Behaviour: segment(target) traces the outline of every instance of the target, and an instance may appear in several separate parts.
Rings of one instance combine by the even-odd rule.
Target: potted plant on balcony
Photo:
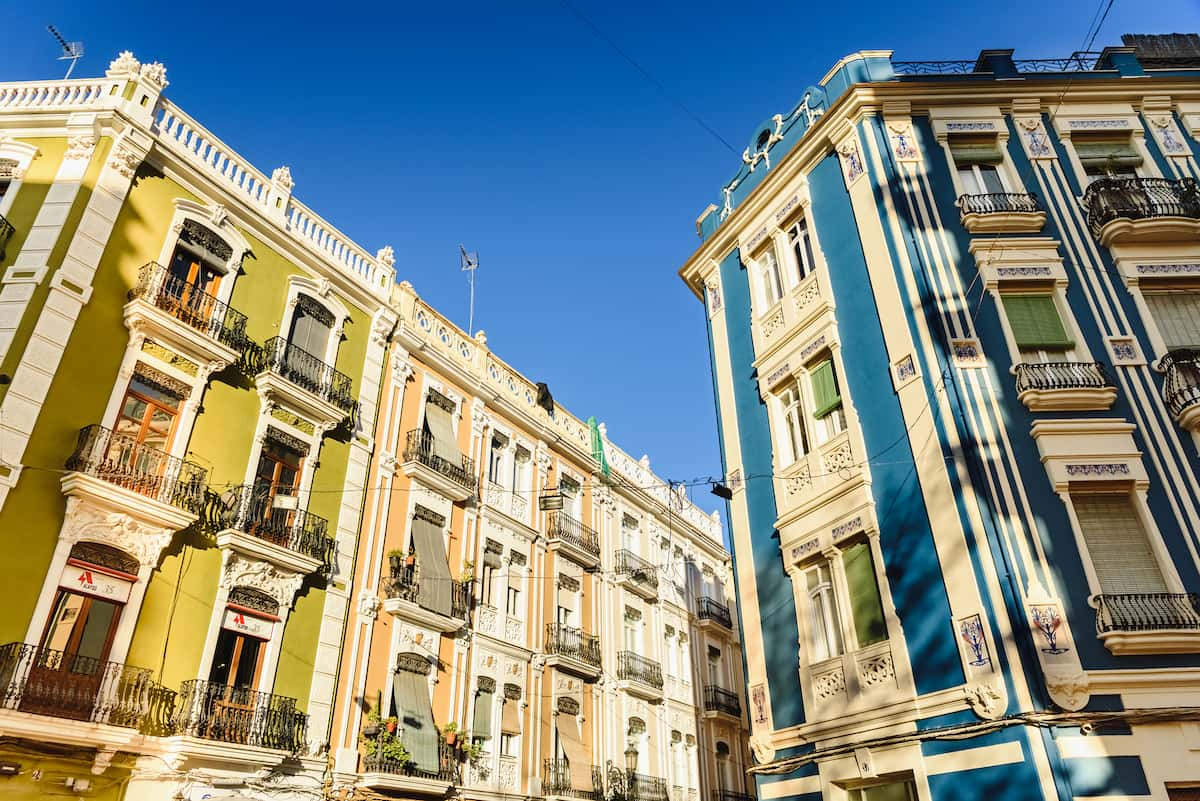
[[[385,730],[388,735],[394,735],[398,728],[398,719],[395,717],[389,717],[384,722],[384,726]]]
[[[368,722],[362,731],[362,736],[368,739],[372,739],[378,736],[381,730],[379,713],[373,709],[368,714]]]
[[[446,744],[449,746],[454,746],[456,742],[458,730],[457,724],[453,722],[449,722],[443,726],[442,730],[444,735]]]
[[[465,583],[473,582],[474,574],[474,562],[471,560],[465,560],[460,575],[460,580]]]
[[[470,763],[475,764],[477,763],[482,753],[482,740],[477,740],[467,746],[462,750],[465,757]]]
[[[389,550],[387,554],[389,562],[391,573],[395,575],[400,573],[406,555],[404,551],[397,549]]]
[[[373,761],[394,766],[404,767],[410,762],[411,758],[396,732],[394,726],[397,718],[389,718],[384,721],[385,727],[374,737],[364,737],[364,748],[367,758]]]

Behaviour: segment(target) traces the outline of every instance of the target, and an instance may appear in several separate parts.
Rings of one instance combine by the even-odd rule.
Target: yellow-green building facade
[[[0,541],[6,565],[5,610],[0,617],[0,795],[6,798],[187,799],[272,793],[298,799],[322,797],[329,723],[384,355],[396,320],[387,303],[394,282],[391,247],[370,255],[294,198],[289,169],[261,173],[164,97],[166,70],[123,52],[101,78],[0,85]]]

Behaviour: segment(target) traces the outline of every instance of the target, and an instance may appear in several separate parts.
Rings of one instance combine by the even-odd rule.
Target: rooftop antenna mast
[[[469,272],[469,310],[468,335],[473,337],[475,332],[473,327],[475,288],[475,272],[479,265],[479,258],[477,252],[467,252],[462,244],[460,244],[461,264],[461,271]]]
[[[78,41],[68,42],[53,25],[49,25],[47,29],[56,40],[62,49],[62,54],[57,59],[61,61],[70,61],[64,80],[69,79],[74,68],[77,62],[84,54],[84,46],[82,42]]]

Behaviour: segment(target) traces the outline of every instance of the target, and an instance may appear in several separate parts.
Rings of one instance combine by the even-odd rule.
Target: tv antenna
[[[84,46],[82,42],[78,41],[68,42],[53,25],[49,25],[47,29],[56,40],[62,49],[62,54],[58,58],[59,61],[70,61],[64,80],[69,79],[74,68],[77,62],[84,54]]]
[[[461,265],[461,271],[469,272],[469,312],[468,335],[474,337],[473,323],[475,290],[475,272],[479,265],[479,258],[477,252],[468,253],[463,245],[460,243]]]

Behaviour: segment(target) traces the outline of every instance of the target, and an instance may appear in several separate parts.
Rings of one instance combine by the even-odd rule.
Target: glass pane
[[[222,628],[218,638],[210,670],[209,681],[221,685],[227,685],[229,681],[235,647],[238,637],[237,633]]]
[[[994,165],[978,165],[980,176],[984,191],[987,193],[1002,193],[1005,191],[997,169]]]
[[[110,630],[119,610],[119,606],[110,602],[93,598],[84,620],[81,621],[82,631],[76,652],[80,656],[101,661],[106,657],[106,647]]]
[[[122,409],[121,417],[118,421],[116,430],[120,433],[125,433],[136,436],[140,429],[149,405],[146,401],[134,396],[127,396]]]
[[[42,642],[42,647],[60,651],[66,650],[70,642],[72,633],[81,613],[83,604],[87,600],[84,596],[60,590],[58,597]]]
[[[239,688],[254,689],[258,665],[264,643],[259,639],[241,636],[242,647],[232,685]]]
[[[166,449],[174,416],[168,412],[160,409],[154,409],[151,413],[148,426],[144,435],[143,440],[146,444],[159,449]]]
[[[981,188],[974,171],[970,166],[964,166],[957,169],[961,185],[965,194],[982,194]]]

